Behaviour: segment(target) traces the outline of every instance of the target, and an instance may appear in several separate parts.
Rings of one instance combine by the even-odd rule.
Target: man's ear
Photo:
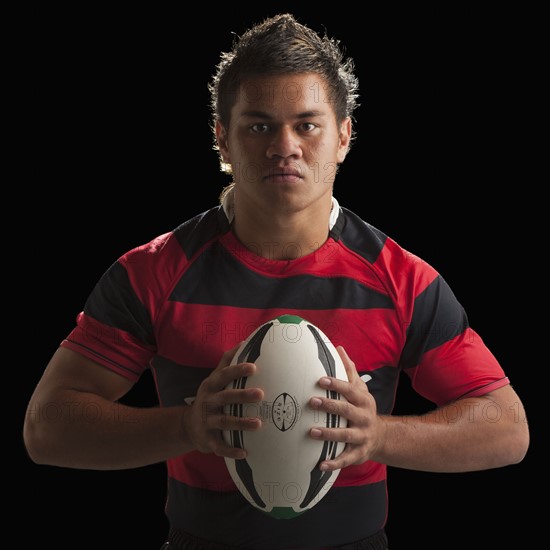
[[[338,145],[337,158],[337,162],[342,163],[346,156],[349,149],[351,139],[352,131],[352,126],[351,119],[352,118],[348,117],[341,122],[340,128]]]
[[[225,128],[220,121],[216,121],[215,129],[216,139],[219,151],[222,159],[225,164],[230,164],[230,158],[228,144],[227,136],[227,132]]]

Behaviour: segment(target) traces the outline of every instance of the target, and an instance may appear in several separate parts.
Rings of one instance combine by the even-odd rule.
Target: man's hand
[[[323,377],[319,383],[322,388],[333,390],[344,396],[347,402],[334,400],[327,398],[315,397],[310,400],[310,405],[313,409],[337,414],[347,419],[348,425],[344,428],[311,428],[310,435],[315,439],[330,441],[346,442],[346,446],[343,452],[333,460],[325,461],[320,465],[321,470],[332,471],[354,464],[359,464],[368,460],[373,454],[385,430],[384,424],[377,415],[376,404],[365,383],[359,376],[354,364],[342,347],[338,345],[337,349],[346,369],[348,382],[330,377]]]
[[[224,414],[224,406],[231,404],[256,403],[263,399],[264,391],[258,388],[234,389],[225,389],[231,381],[241,377],[252,376],[256,371],[256,366],[252,363],[243,363],[235,365],[229,365],[240,344],[224,353],[217,367],[201,384],[198,390],[196,398],[183,418],[185,436],[192,442],[194,448],[204,453],[213,453],[217,455],[234,459],[242,459],[247,455],[245,450],[229,446],[223,439],[222,430],[245,430],[252,431],[261,428],[261,420],[257,418],[240,418]]]

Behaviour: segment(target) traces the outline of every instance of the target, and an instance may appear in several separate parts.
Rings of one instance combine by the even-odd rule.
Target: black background
[[[210,132],[207,85],[221,52],[230,49],[233,32],[241,34],[249,25],[277,12],[293,11],[302,22],[339,39],[356,63],[361,95],[356,124],[358,138],[338,176],[335,189],[337,199],[441,271],[468,312],[470,322],[498,357],[529,412],[535,407],[525,316],[516,303],[528,287],[523,247],[530,231],[518,221],[526,176],[526,90],[531,77],[525,57],[525,13],[439,10],[413,11],[395,7],[336,10],[336,6],[311,10],[281,2],[277,8],[194,8],[195,14],[145,7],[138,11],[38,11],[18,15],[14,23],[20,32],[12,47],[18,58],[10,85],[16,97],[14,143],[25,151],[15,183],[29,209],[7,240],[19,243],[14,282],[25,279],[17,330],[23,360],[16,365],[18,403],[15,446],[20,485],[14,496],[14,512],[28,527],[19,534],[25,546],[53,544],[56,548],[155,549],[163,542],[167,527],[163,512],[167,471],[163,465],[121,472],[77,471],[33,464],[26,455],[20,435],[26,404],[52,353],[70,330],[89,292],[102,273],[119,255],[215,204],[227,177],[220,174]],[[503,548],[514,537],[530,540],[533,446],[522,464],[496,470],[464,474],[433,474],[389,469],[389,532],[391,548]],[[156,400],[150,376],[146,375],[124,400],[135,405],[153,405]],[[427,406],[403,382],[395,411],[414,412]],[[506,187],[510,183],[520,188],[511,196]]]

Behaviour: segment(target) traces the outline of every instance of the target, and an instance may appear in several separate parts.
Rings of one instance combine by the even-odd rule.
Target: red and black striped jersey
[[[148,368],[152,369],[161,407],[190,404],[202,380],[217,366],[223,353],[243,340],[262,323],[283,314],[296,314],[322,329],[336,346],[343,345],[361,375],[369,374],[368,386],[381,414],[391,414],[400,373],[408,373],[415,391],[438,406],[460,397],[480,395],[509,383],[499,363],[476,332],[469,325],[467,315],[443,277],[434,268],[347,209],[340,207],[327,241],[315,251],[299,251],[295,260],[273,260],[255,255],[253,243],[243,247],[232,232],[224,209],[219,205],[183,223],[174,230],[124,254],[103,275],[89,297],[74,329],[61,344],[134,381]],[[171,525],[207,540],[267,550],[283,547],[316,547],[338,545],[365,538],[385,526],[387,510],[386,466],[372,461],[344,468],[329,493],[310,511],[289,521],[272,519],[250,505],[236,489],[222,458],[193,451],[168,460],[168,494],[166,510]]]

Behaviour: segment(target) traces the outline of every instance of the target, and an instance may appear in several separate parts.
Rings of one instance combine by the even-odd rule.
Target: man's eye
[[[255,133],[265,133],[267,132],[269,128],[266,124],[260,123],[259,123],[251,126],[251,130]]]
[[[317,127],[315,124],[308,122],[306,122],[301,124],[301,130],[305,132],[311,132]]]

